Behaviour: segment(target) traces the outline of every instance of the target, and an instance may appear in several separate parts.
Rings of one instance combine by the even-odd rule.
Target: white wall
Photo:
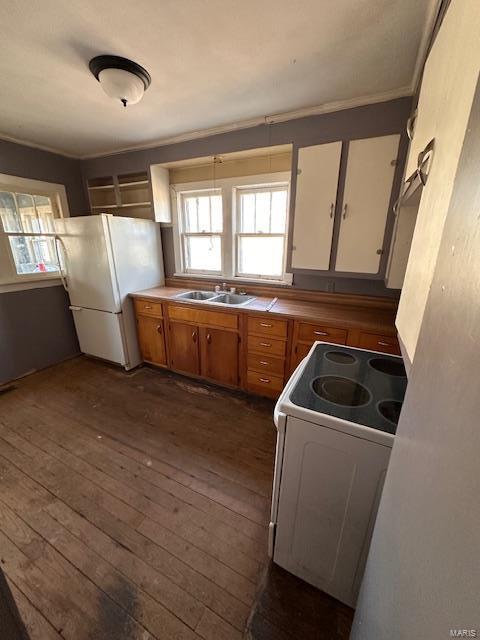
[[[480,257],[480,87],[479,83],[460,161],[431,288],[419,337],[418,344],[384,489],[352,632],[351,640],[439,640],[452,637],[449,629],[476,629],[480,638]]]
[[[431,172],[421,201],[397,317],[397,328],[409,359],[413,361],[425,307],[434,271],[455,175],[480,66],[480,0],[452,0],[427,62],[421,88],[415,132],[407,163],[407,176],[415,170],[418,154],[431,139],[435,137],[435,154]]]

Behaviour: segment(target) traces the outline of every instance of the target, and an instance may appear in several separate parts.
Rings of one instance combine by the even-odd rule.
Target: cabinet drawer
[[[248,352],[255,352],[263,354],[267,354],[281,357],[285,357],[286,342],[278,339],[249,335],[248,338]]]
[[[299,325],[298,340],[310,342],[319,341],[323,341],[341,344],[346,344],[347,331],[343,329],[307,323],[300,322]]]
[[[263,374],[249,370],[247,372],[247,389],[252,392],[273,397],[277,397],[283,389],[284,383],[283,376],[276,376],[269,374]]]
[[[185,306],[178,306],[170,305],[168,310],[170,319],[190,322],[214,327],[216,326],[224,328],[234,329],[238,329],[238,315],[233,313],[225,313],[206,310],[201,308],[197,309]]]
[[[258,334],[272,336],[278,338],[287,338],[287,321],[273,319],[266,317],[262,317],[248,316],[248,334]]]
[[[163,317],[163,313],[162,304],[158,302],[154,302],[150,300],[142,299],[134,299],[134,305],[136,313],[160,318]]]
[[[247,366],[248,370],[255,371],[260,373],[271,374],[283,377],[285,364],[283,359],[277,358],[273,358],[270,356],[253,354],[249,352],[247,360]]]
[[[387,336],[362,332],[359,335],[359,342],[358,346],[365,349],[400,355],[400,350],[398,340],[393,336]]]

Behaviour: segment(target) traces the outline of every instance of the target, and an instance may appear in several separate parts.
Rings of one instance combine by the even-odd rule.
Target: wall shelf
[[[147,171],[106,177],[90,179],[87,184],[91,210],[93,212],[98,212],[104,210],[111,210],[115,215],[141,218],[154,220],[152,192]]]

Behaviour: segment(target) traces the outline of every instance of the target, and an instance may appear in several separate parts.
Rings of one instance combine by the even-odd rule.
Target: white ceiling
[[[357,104],[410,93],[419,51],[437,0],[233,0],[25,0],[0,2],[0,137],[10,138],[80,157],[145,146],[178,135],[285,112],[333,103]],[[93,56],[107,53],[129,57],[148,69],[153,82],[140,103],[125,109],[108,98],[88,70],[88,61]]]

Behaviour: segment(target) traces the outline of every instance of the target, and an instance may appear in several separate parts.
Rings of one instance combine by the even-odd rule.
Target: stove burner
[[[386,400],[378,403],[378,409],[382,416],[387,420],[392,423],[396,425],[398,424],[400,414],[402,406],[402,402],[397,401],[393,400]]]
[[[356,382],[348,378],[337,376],[321,376],[314,379],[311,384],[314,392],[320,397],[328,401],[340,405],[358,407],[366,404],[370,401],[371,395],[367,388]]]
[[[403,364],[400,360],[392,360],[385,358],[374,358],[368,361],[372,368],[378,371],[392,376],[399,377],[406,377],[406,373]]]
[[[338,364],[351,364],[356,362],[356,358],[352,355],[348,353],[340,351],[330,351],[325,354],[326,358],[331,361]]]

